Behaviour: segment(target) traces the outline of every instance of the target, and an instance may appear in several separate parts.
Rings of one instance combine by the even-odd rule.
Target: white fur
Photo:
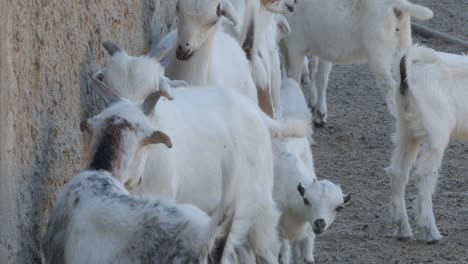
[[[289,26],[284,16],[274,13],[281,13],[286,14],[291,12],[288,8],[295,8],[295,1],[272,1],[265,6],[262,6],[260,0],[247,1],[244,8],[245,12],[243,26],[238,38],[243,47],[247,38],[253,38],[252,46],[250,50],[250,62],[252,70],[252,75],[258,90],[266,90],[270,96],[270,102],[272,106],[273,114],[276,117],[279,110],[279,92],[281,85],[281,72],[278,45],[279,40],[289,33]],[[254,27],[253,36],[249,36],[249,27]]]
[[[317,181],[314,168],[312,154],[309,142],[306,137],[294,139],[289,139],[285,141],[275,141],[274,147],[275,151],[275,179],[274,198],[281,212],[279,229],[282,237],[282,250],[281,257],[284,263],[289,263],[291,258],[290,247],[292,247],[295,257],[313,264],[313,251],[315,235],[310,229],[309,223],[313,224],[319,218],[324,219],[327,225],[323,232],[332,223],[336,213],[335,209],[343,204],[343,195],[341,188],[327,181]],[[298,83],[290,78],[282,81],[281,94],[282,116],[306,119],[310,119],[310,112],[307,107],[305,99]],[[299,182],[306,187],[305,196],[311,205],[305,205],[303,199],[297,189]],[[288,241],[292,242],[290,246]]]
[[[218,237],[228,235],[223,230],[223,225],[232,220],[234,215],[227,216],[226,211],[229,205],[234,203],[234,193],[237,189],[235,182],[223,182],[223,196],[220,205],[211,218],[197,207],[187,204],[178,204],[170,199],[158,197],[141,197],[129,194],[123,183],[125,174],[135,174],[137,178],[143,172],[136,169],[145,165],[147,150],[147,140],[156,131],[144,114],[140,105],[124,100],[113,105],[94,117],[89,119],[85,127],[92,135],[93,151],[90,155],[89,167],[71,180],[59,196],[52,212],[44,240],[43,246],[46,263],[54,264],[67,263],[208,263],[208,255],[216,246],[215,242]],[[107,150],[102,151],[104,145]]]
[[[307,229],[309,224],[315,226],[316,221],[322,219],[326,224],[325,229],[314,229],[314,232],[321,234],[332,224],[337,212],[336,208],[343,206],[344,201],[342,191],[340,187],[326,180],[317,181],[315,175],[310,173],[301,159],[296,157],[294,153],[286,152],[277,152],[275,155],[275,182],[274,197],[281,214],[279,226],[280,233],[283,239],[293,242],[299,242],[299,246],[305,243],[309,243],[308,247],[301,249],[301,254],[306,261],[313,263],[313,242],[315,237],[315,233],[308,233]],[[310,205],[306,205],[297,189],[299,183],[305,186],[305,196]],[[289,255],[284,251],[282,255]],[[287,245],[282,248],[287,250]]]
[[[436,242],[442,238],[434,219],[432,204],[432,197],[436,184],[444,152],[451,139],[468,140],[468,107],[466,103],[468,99],[468,58],[464,56],[439,52],[423,47],[415,46],[406,54],[406,64],[408,80],[408,88],[403,95],[399,90],[396,95],[397,108],[398,112],[396,133],[394,137],[395,149],[392,156],[391,165],[386,170],[391,179],[392,193],[391,211],[396,230],[394,235],[402,240],[411,238],[412,234],[407,215],[404,196],[405,188],[408,181],[410,170],[414,166],[414,174],[418,182],[418,193],[416,197],[416,217],[418,226],[423,229],[424,239],[429,242]],[[401,72],[404,77],[404,67]]]
[[[227,177],[238,182],[239,197],[236,201],[236,217],[229,237],[230,245],[242,242],[247,236],[257,256],[265,259],[269,262],[275,262],[279,247],[275,228],[279,215],[272,197],[273,179],[273,158],[271,140],[272,135],[278,137],[296,136],[303,137],[309,130],[309,125],[306,119],[302,122],[292,119],[285,120],[282,124],[269,118],[250,100],[233,90],[220,87],[198,87],[194,88],[177,88],[170,91],[174,99],[173,101],[163,100],[157,104],[152,120],[152,124],[169,135],[173,143],[173,148],[169,150],[164,148],[154,147],[150,151],[142,182],[137,188],[137,192],[163,194],[175,198],[179,201],[193,203],[206,212],[210,212],[217,208],[221,198],[221,164],[227,164]],[[104,73],[119,72],[129,67],[125,64],[139,60],[146,61],[143,57],[131,57],[125,54],[128,58],[124,61],[121,56],[114,55]],[[136,89],[132,93],[139,94],[138,87],[158,86],[158,81],[152,84],[132,83],[125,80],[128,90]],[[154,60],[154,66],[144,68],[150,76],[158,71],[162,74],[161,66]],[[128,80],[136,80],[130,76],[131,72],[127,72]],[[302,133],[298,133],[298,129],[303,129]],[[138,182],[136,178],[133,182]]]
[[[227,0],[182,0],[178,2],[178,10],[179,22],[178,29],[167,34],[156,47],[157,50],[163,50],[167,47],[172,47],[172,50],[164,60],[167,65],[166,70],[166,74],[170,79],[187,81],[190,85],[217,85],[224,88],[234,88],[241,93],[249,98],[256,103],[258,102],[256,89],[250,71],[249,64],[243,51],[236,40],[220,30],[221,21],[227,21],[217,16],[217,9],[218,5],[233,10]],[[176,54],[179,48],[181,53],[193,53],[190,58],[186,60],[180,60]],[[237,16],[234,11],[233,16]]]
[[[209,216],[198,208],[188,204],[178,204],[171,200],[163,198],[144,198],[130,195],[122,184],[113,178],[110,173],[102,171],[84,171],[73,178],[59,197],[53,210],[44,245],[44,251],[47,263],[55,264],[64,263],[152,263],[156,261],[183,261],[180,263],[191,263],[196,260],[206,264],[213,233],[213,225],[217,226],[219,218],[211,220]],[[76,199],[80,199],[76,206],[72,205]],[[112,186],[102,191],[105,185]],[[173,251],[177,248],[178,252]]]
[[[311,0],[299,0],[296,12],[288,17],[288,21],[291,27],[291,34],[282,41],[282,51],[285,56],[287,75],[299,82],[304,56],[318,56],[317,70],[311,81],[313,93],[316,97],[312,96],[310,104],[315,109],[314,122],[320,126],[325,125],[327,116],[326,91],[332,63],[346,64],[368,62],[378,86],[385,96],[386,102],[392,115],[395,115],[394,98],[394,91],[396,87],[396,79],[392,74],[392,68],[411,45],[410,16],[423,20],[430,19],[433,14],[431,10],[422,6],[413,4],[405,0],[331,0],[327,1]],[[397,16],[394,10],[401,11],[401,16]]]

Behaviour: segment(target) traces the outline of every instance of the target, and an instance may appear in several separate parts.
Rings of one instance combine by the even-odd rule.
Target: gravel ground
[[[315,257],[316,263],[468,263],[468,181],[466,173],[468,169],[468,143],[452,143],[447,149],[442,168],[439,183],[433,200],[436,221],[444,239],[437,244],[429,245],[420,240],[422,234],[415,226],[413,203],[416,193],[413,179],[407,189],[407,205],[414,236],[413,240],[404,242],[392,238],[393,228],[389,218],[390,184],[383,170],[389,163],[392,147],[390,136],[394,129],[393,121],[389,115],[367,65],[339,65],[334,67],[331,77],[328,96],[329,115],[327,127],[315,130],[315,137],[317,144],[313,149],[317,175],[322,178],[328,178],[341,184],[344,190],[353,194],[353,202],[335,221],[332,227],[324,236],[317,238]],[[431,28],[468,41],[468,0],[414,0],[414,2],[428,6],[434,11],[435,15],[431,21],[418,22]],[[420,38],[415,34],[414,41],[441,51],[458,53],[467,51],[437,40]]]

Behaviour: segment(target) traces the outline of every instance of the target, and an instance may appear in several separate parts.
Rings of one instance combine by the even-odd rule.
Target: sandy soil
[[[391,237],[393,227],[389,219],[390,183],[383,170],[389,163],[392,147],[390,138],[394,125],[383,103],[383,99],[374,84],[374,80],[366,65],[354,66],[335,66],[331,76],[328,101],[329,109],[328,125],[324,128],[315,130],[315,138],[318,144],[313,149],[318,177],[331,179],[341,184],[344,190],[353,194],[353,202],[337,219],[327,234],[317,239],[315,253],[316,263],[468,263],[468,144],[452,143],[447,149],[437,190],[433,198],[436,221],[444,238],[439,244],[429,245],[420,240],[422,234],[415,227],[413,203],[416,193],[412,179],[407,190],[407,205],[414,236],[413,241],[401,242]],[[419,22],[434,29],[468,40],[468,0],[413,0],[433,9],[435,16],[430,22]],[[461,53],[463,49],[432,39],[425,39],[415,36],[415,41],[442,51]]]

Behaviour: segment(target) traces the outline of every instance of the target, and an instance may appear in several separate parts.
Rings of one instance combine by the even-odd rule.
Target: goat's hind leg
[[[396,227],[394,234],[395,237],[401,240],[407,240],[412,237],[412,233],[408,218],[405,201],[405,189],[408,182],[410,170],[416,159],[419,150],[420,140],[417,139],[411,136],[409,131],[404,130],[401,123],[395,136],[395,148],[393,152],[390,167],[386,168],[386,173],[391,179],[391,192],[392,190],[391,198],[390,211],[393,222]]]
[[[388,108],[390,113],[394,117],[396,117],[397,113],[395,102],[395,93],[397,89],[397,85],[392,73],[393,58],[393,54],[387,51],[383,51],[377,50],[374,54],[370,54],[369,61],[369,67],[375,78],[377,87],[381,90],[383,94]]]
[[[333,64],[320,58],[317,58],[318,61],[317,70],[315,73],[312,83],[315,83],[316,88],[317,92],[317,97],[313,115],[313,122],[316,128],[320,128],[325,126],[327,117],[327,109],[326,94],[328,86],[329,76],[331,72]]]
[[[415,175],[418,179],[418,191],[416,201],[416,207],[417,223],[418,227],[422,228],[424,232],[424,240],[430,243],[435,243],[442,239],[442,237],[436,225],[433,212],[432,195],[435,189],[439,173],[438,172],[442,162],[444,150],[448,144],[448,138],[443,140],[439,137],[436,143],[431,143],[423,148],[423,150],[416,164]]]

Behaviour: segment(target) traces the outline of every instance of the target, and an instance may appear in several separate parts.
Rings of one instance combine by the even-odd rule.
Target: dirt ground
[[[317,145],[312,148],[318,177],[331,179],[340,184],[345,191],[353,194],[352,204],[337,218],[329,231],[317,240],[315,255],[316,263],[468,263],[468,143],[452,143],[447,149],[443,164],[437,189],[433,198],[436,221],[444,239],[437,244],[429,245],[420,240],[422,234],[415,226],[413,203],[416,195],[415,182],[411,179],[407,192],[407,205],[414,236],[412,241],[402,242],[392,238],[393,228],[389,218],[390,183],[383,170],[389,163],[392,147],[390,136],[394,129],[393,121],[387,111],[380,93],[374,84],[374,80],[366,65],[356,66],[334,66],[331,76],[328,97],[329,114],[327,127],[315,130]],[[419,23],[468,41],[468,0],[413,0],[430,8],[436,13],[432,20]],[[414,41],[441,51],[460,53],[464,50],[437,40],[420,38],[415,34]]]

